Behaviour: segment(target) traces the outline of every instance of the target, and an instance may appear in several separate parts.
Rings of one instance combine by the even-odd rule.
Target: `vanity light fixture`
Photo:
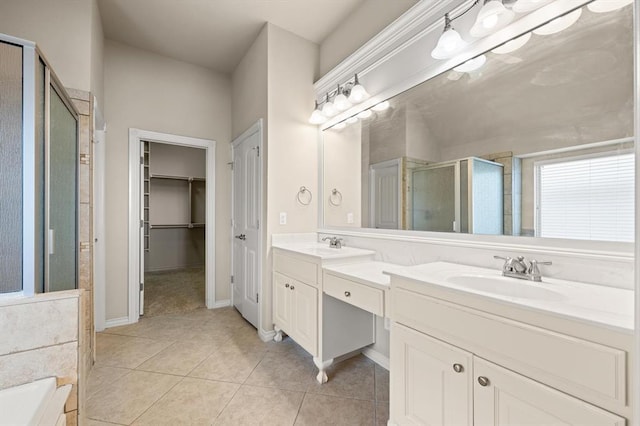
[[[540,27],[533,30],[533,33],[537,35],[549,35],[557,33],[564,30],[568,28],[577,22],[580,17],[582,13],[582,8],[578,9],[559,17]]]
[[[480,38],[488,35],[504,27],[512,21],[515,15],[515,13],[504,6],[501,0],[485,0],[484,4],[480,10],[474,24],[470,30],[470,35],[476,38]]]
[[[500,46],[499,46],[492,50],[493,53],[498,54],[504,54],[511,53],[519,49],[525,45],[530,39],[532,34],[529,32],[519,37],[509,41]]]
[[[551,2],[553,0],[517,0],[515,4],[513,5],[512,10],[517,13],[523,13],[530,12],[539,8]],[[634,0],[629,0],[632,1]]]
[[[339,130],[344,129],[346,127],[346,123],[343,121],[338,123],[331,127],[334,128],[332,129]]]
[[[351,87],[349,96],[348,97],[348,101],[354,104],[360,103],[367,99],[369,95],[363,86],[359,82],[357,73],[356,75],[355,73],[353,87]]]
[[[322,110],[323,115],[329,118],[334,116],[337,115],[338,111],[334,105],[331,101],[328,92],[326,96],[326,97]]]
[[[333,103],[336,109],[340,112],[348,110],[352,105],[349,101],[347,97],[343,92],[342,88],[338,83],[336,95],[333,101]]]
[[[445,13],[445,28],[438,41],[436,47],[432,50],[431,55],[434,59],[447,59],[453,57],[468,44],[463,41],[459,33],[451,25],[452,20],[449,16],[449,13]]]
[[[353,124],[357,122],[358,122],[358,120],[357,116],[351,116],[353,117],[349,117],[346,121],[347,124]]]
[[[385,100],[385,101],[379,103],[373,106],[372,109],[374,111],[379,112],[387,110],[390,106],[390,105],[389,101]]]
[[[327,121],[327,117],[323,114],[318,105],[318,101],[315,101],[315,107],[309,119],[309,123],[317,125],[325,123]]]
[[[467,72],[467,73],[475,71],[481,68],[485,64],[487,59],[485,55],[480,55],[465,62],[458,66],[454,68],[454,71],[461,72],[459,73]]]
[[[587,5],[587,6],[590,11],[597,13],[601,13],[613,11],[617,10],[634,2],[631,0],[597,0]]]
[[[357,114],[357,118],[361,119],[365,119],[371,117],[372,115],[373,114],[371,110],[365,110]]]

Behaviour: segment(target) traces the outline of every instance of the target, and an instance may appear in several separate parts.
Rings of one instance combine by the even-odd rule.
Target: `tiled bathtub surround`
[[[0,377],[0,388],[6,388],[48,377],[56,377],[58,385],[73,384],[75,388],[67,401],[66,409],[68,424],[72,425],[76,424],[77,414],[77,393],[79,345],[79,331],[81,290],[67,291],[43,294],[28,298],[0,299]]]
[[[323,385],[316,384],[314,364],[310,356],[288,337],[280,343],[260,341],[256,332],[232,307],[214,310],[198,309],[189,313],[143,318],[139,323],[110,329],[98,335],[97,362],[90,375],[87,393],[89,425],[111,424],[136,425],[182,424],[203,425],[312,425],[323,424],[366,425],[385,425],[388,417],[388,372],[361,355],[335,364],[329,371],[330,381]]]

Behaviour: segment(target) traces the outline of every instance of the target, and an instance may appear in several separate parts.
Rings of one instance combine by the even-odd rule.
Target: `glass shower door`
[[[48,253],[47,260],[48,264],[47,291],[56,291],[73,289],[77,287],[77,173],[77,152],[78,140],[76,119],[70,110],[52,85],[50,89],[50,113],[48,191],[48,232],[46,236]]]
[[[422,231],[445,232],[456,232],[456,163],[414,170],[412,178],[412,197],[413,229]]]

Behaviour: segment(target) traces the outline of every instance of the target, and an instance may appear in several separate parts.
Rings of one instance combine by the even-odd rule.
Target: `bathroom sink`
[[[314,247],[307,247],[300,250],[303,251],[307,252],[310,254],[320,256],[329,256],[339,254],[341,249],[334,248]]]
[[[566,296],[551,289],[545,288],[541,284],[519,279],[500,276],[493,276],[477,274],[459,274],[445,277],[444,280],[449,283],[456,286],[465,287],[471,290],[479,291],[487,293],[498,294],[503,296],[524,299],[532,299],[550,301],[558,301],[566,299]]]

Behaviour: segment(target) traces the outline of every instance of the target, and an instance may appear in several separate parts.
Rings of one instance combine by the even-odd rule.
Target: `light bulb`
[[[471,72],[477,70],[483,66],[486,62],[486,55],[481,55],[477,57],[469,60],[458,66],[454,68],[454,71],[461,72]]]
[[[365,119],[371,117],[372,115],[372,111],[370,110],[365,110],[357,114],[357,118],[361,119]]]
[[[369,95],[363,86],[359,82],[357,74],[356,73],[354,81],[354,85],[351,89],[350,96],[349,94],[348,100],[353,104],[357,104],[362,102],[367,99]]]
[[[539,35],[549,35],[557,33],[564,30],[568,28],[577,22],[580,17],[582,13],[582,8],[581,8],[563,16],[559,17],[540,27],[534,30],[533,29],[533,33]]]
[[[355,116],[351,116],[353,117],[349,117],[346,121],[346,123],[350,124],[354,124],[354,123],[358,122],[358,118]]]
[[[514,12],[505,8],[501,1],[495,0],[490,0],[485,2],[478,15],[474,24],[468,33],[475,38],[480,38],[490,34],[502,28],[511,22],[515,15]]]
[[[311,115],[309,119],[309,123],[319,125],[317,124],[322,124],[327,121],[327,117],[323,115],[323,114],[318,107],[318,104],[316,100],[315,104],[315,108]]]
[[[529,41],[531,37],[531,33],[529,32],[517,38],[513,39],[502,45],[492,50],[493,53],[500,54],[505,54],[513,52],[519,49],[525,45]]]
[[[339,84],[338,86],[335,99],[334,97],[333,103],[336,109],[340,112],[345,111],[351,107],[352,105],[342,91],[342,89]]]
[[[553,0],[519,0],[513,5],[512,10],[517,13],[524,13],[532,11],[537,9],[541,7],[546,4],[550,3]]]
[[[322,113],[327,117],[331,117],[335,116],[338,112],[333,103],[330,101],[328,95],[322,109]]]
[[[378,112],[383,111],[384,111],[389,108],[390,104],[389,101],[385,101],[381,102],[372,107],[373,110]]]
[[[590,11],[597,13],[602,13],[617,10],[634,2],[632,0],[597,0],[587,5],[587,6]]]

